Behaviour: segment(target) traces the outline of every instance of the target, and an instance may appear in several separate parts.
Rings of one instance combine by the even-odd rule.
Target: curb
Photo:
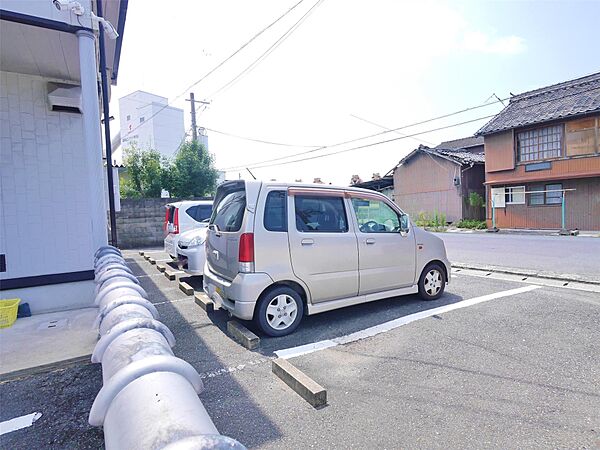
[[[168,270],[163,271],[163,273],[168,280],[173,281],[177,279],[177,275],[180,273],[175,271],[170,270],[166,269]]]
[[[214,312],[214,303],[210,300],[206,294],[202,293],[196,293],[194,296],[194,300],[196,304],[202,308],[207,314],[210,314]]]
[[[477,270],[481,271],[510,274],[527,277],[531,277],[569,282],[573,282],[594,285],[600,285],[600,281],[587,279],[576,275],[564,274],[556,274],[545,272],[539,272],[532,270],[483,265],[460,263],[451,263],[452,268]]]
[[[92,364],[91,359],[91,354],[89,354],[41,365],[0,374],[0,383],[11,381],[15,381],[17,379],[54,371],[56,370],[69,368],[78,365],[88,365]]]
[[[260,346],[260,338],[241,324],[235,320],[227,321],[227,330],[230,335],[239,343],[244,347],[250,350],[254,350]]]
[[[295,392],[308,402],[312,406],[316,408],[323,406],[327,404],[327,390],[321,386],[285,359],[277,358],[272,361],[272,372],[280,378],[284,382]]]
[[[179,289],[184,293],[189,296],[193,295],[194,294],[194,290],[189,284],[185,282],[179,281]]]

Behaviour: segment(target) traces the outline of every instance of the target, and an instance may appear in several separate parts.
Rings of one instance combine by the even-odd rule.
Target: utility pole
[[[192,131],[193,141],[197,141],[198,137],[197,131],[196,112],[196,103],[200,104],[209,105],[210,103],[211,102],[201,101],[197,101],[196,102],[195,97],[193,92],[190,92],[190,98],[185,100],[190,102],[191,104],[191,113],[192,127]]]
[[[192,125],[193,141],[196,142],[197,140],[197,130],[196,115],[195,100],[194,93],[190,91],[190,97],[189,101],[191,102],[191,115]]]

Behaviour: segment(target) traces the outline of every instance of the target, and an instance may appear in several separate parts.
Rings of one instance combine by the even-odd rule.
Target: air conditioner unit
[[[53,82],[47,84],[48,92],[48,99],[51,111],[57,111],[68,112],[80,114],[82,113],[81,86],[58,83],[51,83]]]

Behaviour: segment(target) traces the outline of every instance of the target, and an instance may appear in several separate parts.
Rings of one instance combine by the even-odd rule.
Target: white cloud
[[[480,31],[466,31],[463,36],[462,48],[471,51],[486,53],[510,55],[522,53],[526,48],[524,39],[515,35],[495,38],[491,37]]]

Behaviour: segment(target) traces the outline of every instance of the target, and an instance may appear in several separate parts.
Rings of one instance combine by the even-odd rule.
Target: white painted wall
[[[0,291],[0,298],[6,299],[15,298],[20,298],[22,303],[28,303],[32,314],[36,314],[82,308],[94,307],[94,296],[95,282],[91,281],[86,281],[70,283],[65,283],[10,290]]]
[[[106,222],[92,226],[93,209],[101,204],[105,215],[103,198],[96,204],[90,205],[90,171],[83,145],[82,115],[50,111],[47,102],[46,80],[41,77],[0,71],[0,191],[1,195],[0,252],[6,254],[7,272],[0,273],[0,280],[14,278],[88,270],[93,269],[93,255],[96,249],[94,242],[106,241]],[[1,297],[5,298],[4,292],[0,292]]]

